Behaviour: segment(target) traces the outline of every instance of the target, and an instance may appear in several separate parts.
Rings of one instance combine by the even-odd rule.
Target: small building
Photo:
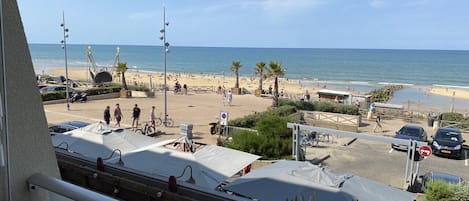
[[[347,104],[352,104],[352,94],[348,92],[337,91],[324,89],[323,90],[319,90],[317,93],[319,98],[319,101],[327,101],[340,103]]]

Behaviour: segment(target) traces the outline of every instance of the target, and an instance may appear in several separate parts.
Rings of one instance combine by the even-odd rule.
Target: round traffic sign
[[[430,156],[432,154],[432,150],[430,146],[426,145],[419,147],[418,151],[421,156],[426,157]]]

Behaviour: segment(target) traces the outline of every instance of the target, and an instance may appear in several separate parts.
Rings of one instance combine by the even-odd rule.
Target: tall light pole
[[[167,64],[167,53],[169,52],[169,48],[170,44],[167,42],[166,41],[166,27],[169,26],[169,22],[166,22],[165,15],[165,6],[163,6],[163,27],[160,31],[163,35],[159,38],[162,40],[163,40],[164,60],[164,114],[165,112],[163,124],[166,126],[168,114],[167,113],[167,80],[166,82],[167,76],[166,77],[167,68],[166,70]]]
[[[60,25],[63,29],[63,40],[61,41],[62,47],[63,50],[64,48],[64,57],[65,65],[66,83],[65,81],[66,87],[66,101],[67,111],[71,110],[70,109],[70,105],[69,90],[69,84],[68,71],[67,52],[67,46],[66,39],[68,38],[68,34],[67,34],[69,30],[70,29],[66,28],[65,23],[64,10],[63,12],[63,17],[61,25]]]

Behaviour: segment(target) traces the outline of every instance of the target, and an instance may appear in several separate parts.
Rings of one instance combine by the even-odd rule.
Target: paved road
[[[386,184],[401,188],[404,186],[405,170],[406,164],[407,152],[394,150],[387,144],[360,139],[355,140],[348,146],[343,145],[353,140],[349,138],[341,138],[333,137],[332,142],[321,142],[318,147],[308,147],[306,151],[306,156],[308,160],[319,161],[316,159],[323,159],[327,157],[321,164],[330,167],[335,170],[369,178]],[[439,171],[461,176],[466,180],[469,180],[469,168],[468,164],[469,150],[465,149],[466,156],[464,160],[449,159],[433,155],[420,162],[420,168],[419,175],[423,174],[429,171]],[[384,132],[377,133],[377,135],[392,136],[394,131],[401,127],[404,123],[395,120],[392,123],[388,121]],[[426,128],[429,135],[432,135],[434,131],[429,128]],[[361,128],[364,133],[371,128]]]

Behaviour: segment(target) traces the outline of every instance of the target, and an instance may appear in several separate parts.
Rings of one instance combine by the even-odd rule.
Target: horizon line
[[[406,48],[400,48],[402,49],[394,48],[381,48],[349,47],[259,47],[237,46],[202,46],[182,45],[175,45],[172,47],[177,47],[200,48],[243,48],[250,49],[248,48],[255,49],[328,49],[357,50],[404,50],[427,51],[469,51],[469,49],[428,49]],[[156,45],[134,44],[94,44],[72,43],[67,43],[67,45],[82,45],[87,46],[85,45],[114,46],[134,46],[155,47],[164,47],[161,45]],[[37,42],[31,43],[28,42],[28,45],[32,44],[37,45],[60,45],[53,43],[40,43],[42,42],[36,43]]]

